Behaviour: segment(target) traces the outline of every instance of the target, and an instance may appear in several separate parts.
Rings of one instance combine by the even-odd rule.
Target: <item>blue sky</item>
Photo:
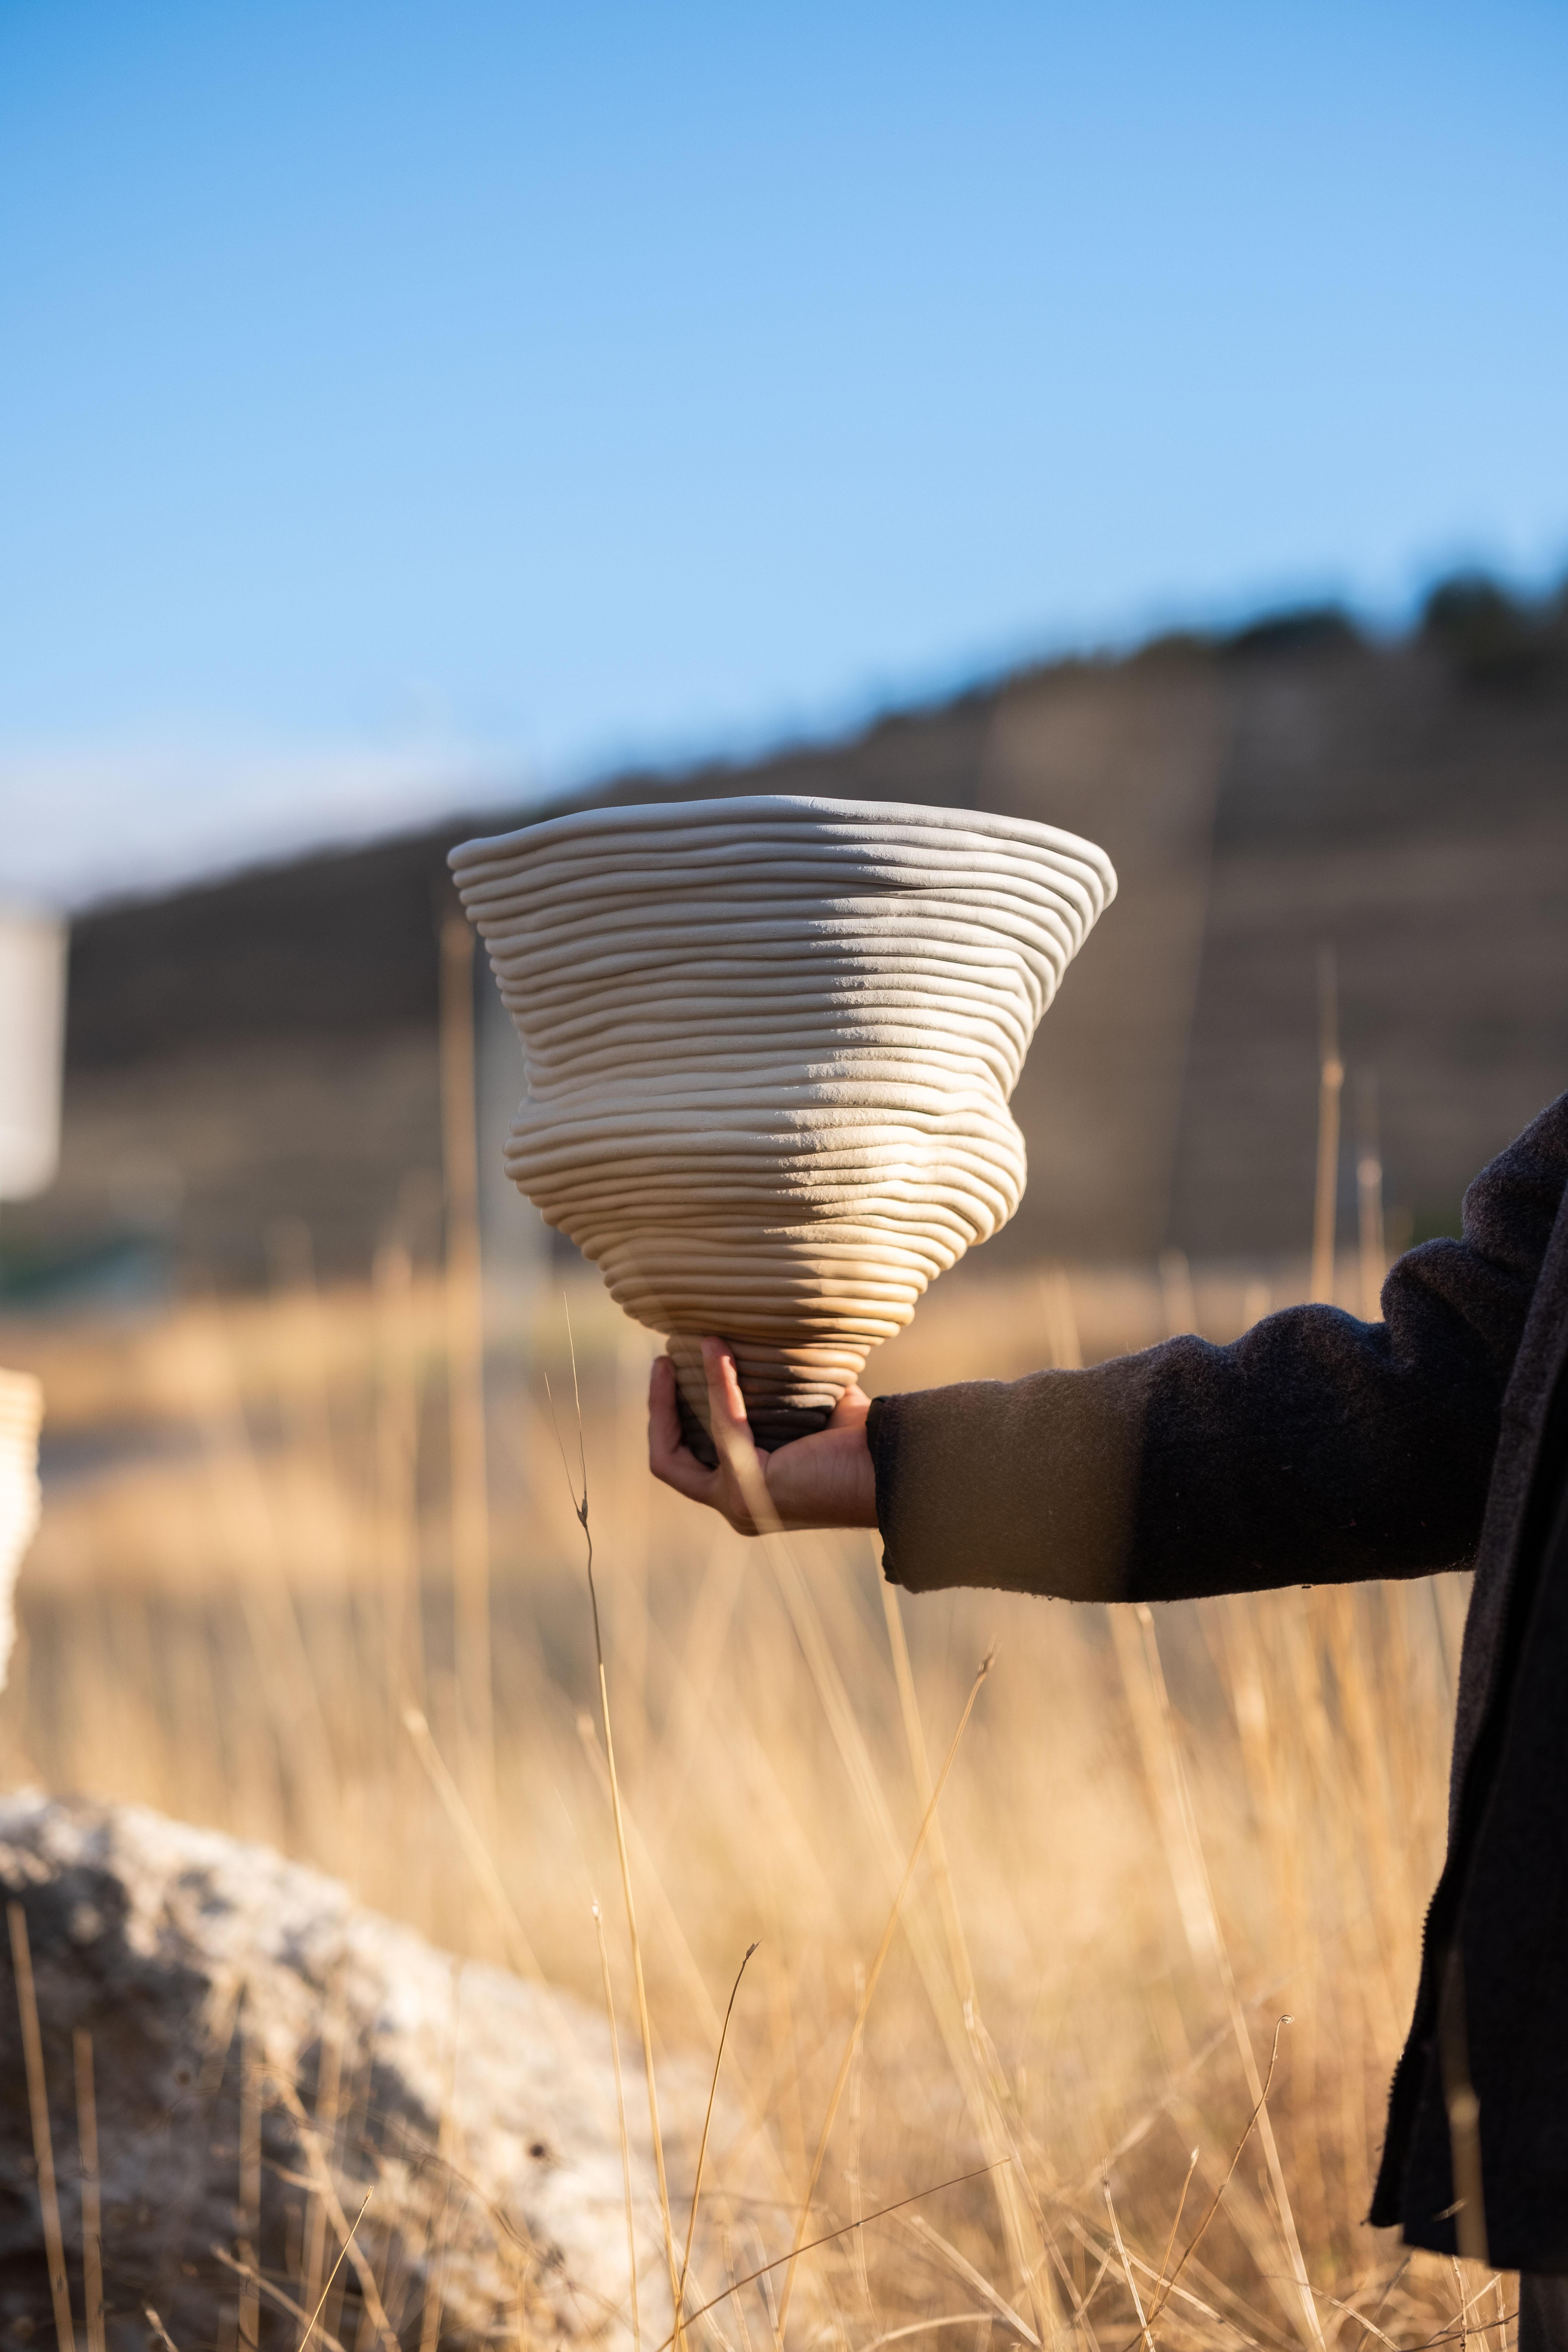
[[[576,778],[621,758],[752,749],[1053,647],[1125,642],[1150,626],[1332,593],[1394,622],[1436,570],[1474,559],[1540,583],[1568,563],[1568,13],[1557,5],[816,5],[277,0],[0,0],[0,888],[70,898]]]

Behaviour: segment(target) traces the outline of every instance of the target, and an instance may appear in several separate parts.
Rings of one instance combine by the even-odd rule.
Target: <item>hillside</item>
[[[1032,1163],[1025,1208],[987,1255],[1134,1260],[1173,1242],[1198,1256],[1298,1251],[1310,1225],[1319,943],[1335,946],[1352,1079],[1376,1071],[1390,1202],[1417,1230],[1450,1223],[1464,1180],[1568,1078],[1568,646],[1561,607],[1531,615],[1476,588],[1445,591],[1409,642],[1377,646],[1332,615],[1299,615],[1225,642],[1167,640],[1121,662],[1068,663],[1020,674],[939,707],[885,719],[852,740],[678,776],[621,775],[584,800],[780,792],[918,800],[1016,812],[1091,835],[1116,860],[1122,889],[1039,1034],[1016,1102]],[[5,1213],[12,1278],[138,1231],[173,1236],[181,1262],[232,1284],[262,1279],[268,1228],[303,1219],[325,1275],[362,1273],[394,1215],[430,1218],[440,1155],[436,1029],[438,919],[452,902],[443,860],[452,841],[521,820],[505,808],[457,816],[437,829],[89,912],[72,941],[65,1166],[46,1200]],[[485,1021],[486,1129],[492,1148],[520,1076],[510,1038]]]

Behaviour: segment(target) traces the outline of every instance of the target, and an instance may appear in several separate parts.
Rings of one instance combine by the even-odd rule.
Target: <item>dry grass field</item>
[[[601,1900],[630,2089],[642,2067],[574,1482],[585,1464],[614,1744],[657,2061],[711,2062],[735,1970],[755,1939],[722,2057],[721,2126],[703,2189],[713,2286],[839,2232],[689,2325],[693,2345],[1038,2343],[1121,2352],[1147,2347],[1506,2346],[1513,2283],[1404,2251],[1363,2226],[1388,2077],[1412,1996],[1421,1914],[1440,1855],[1461,1580],[1107,1612],[973,1590],[913,1600],[885,1588],[866,1537],[743,1539],[652,1485],[642,1465],[647,1341],[580,1280],[492,1337],[481,1411],[462,1297],[389,1249],[369,1286],[318,1296],[305,1265],[270,1301],[192,1303],[140,1322],[9,1326],[0,1360],[41,1370],[48,1402],[50,1500],[19,1594],[23,1641],[0,1714],[0,1778],[132,1801],[276,1843],[446,1945],[604,1997],[592,1903]],[[1191,1320],[1223,1339],[1271,1303],[1256,1283],[1197,1281],[1172,1262],[1163,1279],[954,1276],[873,1369],[883,1388],[1101,1356]],[[993,1661],[953,1748],[982,1660]]]

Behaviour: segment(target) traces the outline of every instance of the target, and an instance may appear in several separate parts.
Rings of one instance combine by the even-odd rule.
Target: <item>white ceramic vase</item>
[[[619,1305],[670,1341],[689,1435],[706,1416],[699,1339],[712,1332],[732,1342],[757,1443],[771,1448],[821,1426],[874,1345],[907,1323],[927,1284],[1014,1213],[1026,1184],[1025,1144],[1006,1108],[1035,1027],[1116,885],[1110,861],[1093,844],[1032,821],[915,805],[763,796],[583,811],[460,846],[450,859],[466,908],[481,933],[524,1048],[528,1087],[507,1144],[506,1167],[522,1192],[598,1265]]]
[[[37,1464],[43,1395],[38,1381],[29,1374],[0,1370],[0,1690],[5,1687],[15,1636],[14,1591],[20,1563],[38,1521],[39,1494]]]

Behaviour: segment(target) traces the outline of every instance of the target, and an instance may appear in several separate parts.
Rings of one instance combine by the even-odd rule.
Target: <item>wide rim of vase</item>
[[[919,803],[858,800],[815,794],[742,794],[696,800],[614,804],[563,813],[497,835],[472,837],[451,849],[447,862],[456,876],[510,855],[626,830],[697,830],[714,824],[847,822],[870,827],[976,835],[1083,861],[1099,875],[1110,900],[1116,893],[1117,878],[1110,856],[1098,844],[1066,829],[1012,814]]]

